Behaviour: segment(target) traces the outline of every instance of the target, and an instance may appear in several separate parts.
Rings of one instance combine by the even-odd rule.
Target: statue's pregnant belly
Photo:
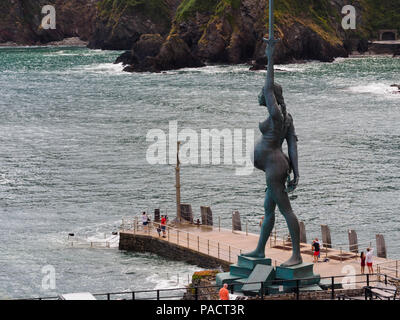
[[[279,142],[274,139],[270,139],[263,135],[255,142],[254,149],[252,161],[254,165],[254,167],[265,172],[266,168],[274,162],[279,162],[283,161],[287,165],[287,160],[284,154],[281,149]]]
[[[263,136],[262,135],[256,142],[254,146],[253,158],[252,160],[255,168],[264,171],[266,170],[266,164],[268,160],[269,156],[272,151],[271,148],[270,143],[263,138]]]

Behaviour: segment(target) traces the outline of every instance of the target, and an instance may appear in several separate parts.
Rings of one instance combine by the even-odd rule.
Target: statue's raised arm
[[[269,18],[270,22],[269,35],[269,39],[265,41],[268,43],[267,48],[267,60],[268,58],[267,74],[263,90],[267,108],[271,117],[275,121],[283,121],[283,115],[278,105],[275,94],[274,89],[274,51],[275,45],[277,41],[274,37],[274,28],[273,1],[270,1],[270,13]]]

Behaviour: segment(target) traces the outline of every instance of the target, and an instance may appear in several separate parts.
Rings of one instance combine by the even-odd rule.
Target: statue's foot
[[[248,253],[246,253],[242,254],[242,256],[248,257],[259,258],[265,258],[265,253],[262,253],[256,250]]]
[[[300,264],[303,262],[302,258],[299,254],[299,256],[293,256],[288,260],[280,265],[283,267],[288,267]]]

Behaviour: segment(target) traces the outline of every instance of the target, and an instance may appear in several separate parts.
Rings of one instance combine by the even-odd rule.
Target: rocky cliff
[[[264,58],[265,46],[263,39],[267,32],[267,0],[69,0],[1,0],[0,5],[0,42],[14,42],[20,44],[38,44],[61,40],[68,37],[77,37],[89,42],[89,48],[129,50],[118,59],[128,65],[126,71],[158,71],[177,68],[202,66],[206,62],[227,63],[253,63],[254,68],[263,68],[266,62]],[[276,34],[281,40],[276,50],[276,63],[286,63],[301,60],[309,60],[332,61],[335,57],[344,56],[353,50],[365,48],[366,39],[375,37],[378,29],[400,29],[400,0],[355,0],[351,1],[341,0],[275,0]],[[41,7],[46,4],[53,4],[57,11],[57,30],[44,30],[39,26],[42,18]],[[357,10],[357,30],[344,31],[341,26],[342,15],[341,10],[347,4],[353,4]]]
[[[97,4],[100,0],[72,0],[68,1],[60,0],[0,0],[0,43],[9,42],[24,45],[42,44],[54,41],[59,41],[65,38],[74,37],[78,37],[87,42],[94,32],[94,24],[97,14]],[[44,5],[54,5],[56,9],[56,18],[57,24],[55,30],[43,30],[41,23],[43,16],[41,10]]]

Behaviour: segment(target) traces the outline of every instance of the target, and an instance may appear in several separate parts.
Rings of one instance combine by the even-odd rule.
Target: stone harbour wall
[[[121,232],[120,235],[119,249],[123,250],[139,252],[150,252],[169,259],[174,260],[184,261],[188,263],[196,265],[202,268],[208,268],[213,269],[218,268],[229,272],[229,263],[223,260],[215,258],[188,248],[183,247],[167,241],[149,236]]]

